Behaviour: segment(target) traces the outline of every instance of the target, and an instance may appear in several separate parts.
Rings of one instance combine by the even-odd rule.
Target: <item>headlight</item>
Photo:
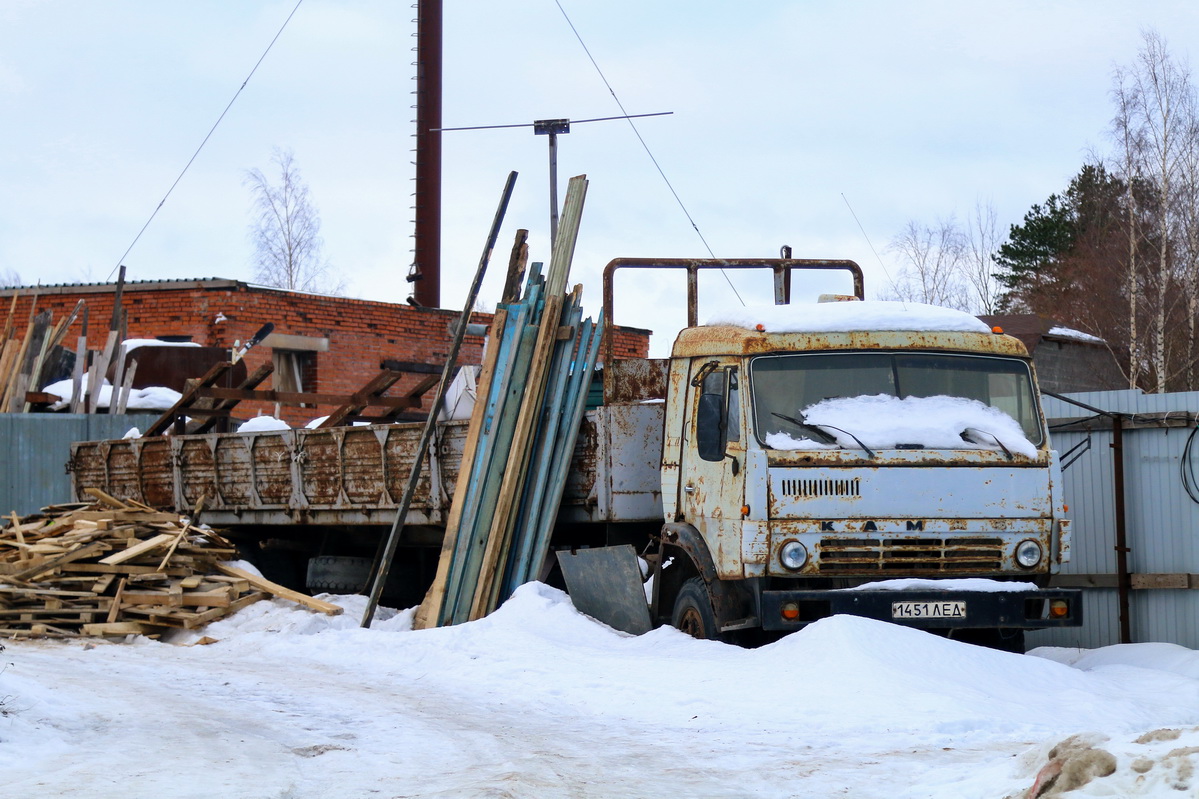
[[[793,571],[797,571],[803,568],[807,561],[808,557],[808,553],[805,546],[798,541],[792,541],[785,542],[780,551],[780,560],[783,566],[788,569]]]
[[[1031,540],[1024,540],[1017,545],[1015,552],[1016,561],[1021,567],[1028,568],[1032,568],[1039,564],[1043,555],[1042,547],[1037,541]]]

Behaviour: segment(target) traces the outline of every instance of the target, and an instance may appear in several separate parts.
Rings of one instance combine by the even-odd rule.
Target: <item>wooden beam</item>
[[[169,533],[163,533],[143,541],[129,548],[100,559],[99,563],[110,565],[117,565],[137,557],[147,552],[166,546],[176,539],[176,535]]]
[[[272,363],[268,362],[260,366],[238,386],[238,390],[247,391],[255,389],[269,376],[273,373],[274,367]],[[187,429],[188,434],[198,434],[208,432],[218,423],[219,418],[215,416],[193,423]],[[230,410],[238,404],[239,398],[215,403],[212,409],[224,415],[228,414]],[[201,387],[201,391],[207,390]]]
[[[385,370],[368,382],[360,391],[355,393],[349,402],[343,405],[329,415],[327,419],[319,425],[318,429],[341,426],[347,418],[359,415],[370,404],[369,400],[379,398],[402,377],[402,373]]]
[[[190,382],[178,401],[143,432],[143,437],[160,435],[173,425],[177,417],[187,409],[198,397],[197,392],[200,388],[210,386],[227,373],[234,365],[228,361],[224,361],[213,365],[198,381]]]
[[[219,562],[214,565],[216,569],[226,575],[246,580],[250,585],[268,593],[300,604],[328,615],[339,615],[344,611],[341,607],[306,595],[281,586],[264,578],[228,564]]]
[[[365,407],[411,408],[419,406],[419,402],[407,397],[363,397],[359,395],[349,395],[285,392],[273,390],[249,390],[215,387],[208,387],[197,390],[197,396],[204,398],[215,398],[240,401],[261,401],[292,405],[307,404],[344,405],[358,403]],[[189,409],[188,414],[196,413],[206,415],[227,414],[227,409],[223,410],[218,407],[207,412]]]

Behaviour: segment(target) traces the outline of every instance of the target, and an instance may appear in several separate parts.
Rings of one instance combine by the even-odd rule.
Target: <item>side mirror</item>
[[[719,393],[705,393],[700,396],[698,405],[696,421],[697,449],[700,458],[707,461],[722,461],[726,454],[726,423],[723,398]]]

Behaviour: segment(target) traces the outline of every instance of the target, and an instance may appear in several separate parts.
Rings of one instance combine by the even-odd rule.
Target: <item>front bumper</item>
[[[925,629],[971,629],[1000,628],[1025,630],[1080,626],[1082,622],[1082,591],[1077,589],[1042,590],[993,592],[921,590],[770,590],[761,592],[761,617],[763,629],[787,631],[799,629],[812,622],[833,615],[855,615]],[[896,603],[917,603],[943,607],[964,601],[964,614],[950,617],[895,616]],[[1050,603],[1056,599],[1066,604],[1066,613],[1060,616],[1050,616]],[[798,615],[792,619],[784,615],[784,606],[792,603],[798,607]]]

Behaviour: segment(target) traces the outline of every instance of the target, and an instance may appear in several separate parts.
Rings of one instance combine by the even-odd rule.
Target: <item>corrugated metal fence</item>
[[[1165,582],[1193,584],[1199,571],[1199,505],[1185,491],[1182,475],[1184,450],[1196,427],[1194,420],[1199,408],[1199,392],[1151,395],[1135,391],[1073,393],[1067,396],[1100,410],[1128,415],[1123,422],[1125,513],[1129,571],[1135,576],[1129,593],[1131,642],[1168,642],[1199,649],[1199,589],[1144,587]],[[1063,456],[1065,495],[1073,525],[1072,560],[1062,570],[1076,584],[1097,583],[1108,587],[1086,589],[1084,603],[1084,627],[1029,633],[1028,646],[1078,646],[1090,648],[1120,643],[1118,591],[1114,588],[1116,572],[1116,521],[1112,423],[1104,417],[1092,417],[1089,411],[1051,397],[1043,397],[1044,411],[1051,422],[1053,447]],[[1062,421],[1090,417],[1088,430]],[[1199,462],[1187,465],[1199,471]],[[1199,461],[1199,452],[1191,460]]]
[[[71,442],[121,438],[132,427],[146,428],[159,414],[98,415],[94,414],[0,414],[0,455],[3,459],[0,468],[0,513],[7,514],[14,511],[22,515],[34,512],[46,505],[71,501],[71,483],[65,467],[70,456]]]

